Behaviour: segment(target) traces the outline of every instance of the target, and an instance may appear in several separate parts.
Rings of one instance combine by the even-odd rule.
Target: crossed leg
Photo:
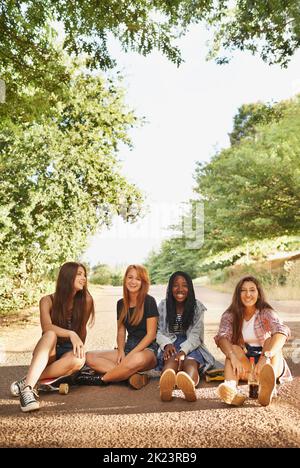
[[[30,385],[33,389],[39,379],[57,377],[61,375],[68,375],[80,369],[84,364],[86,358],[77,358],[72,351],[65,353],[59,360],[55,360],[56,354],[56,346],[57,338],[56,333],[50,330],[45,332],[37,344],[34,350],[32,359],[26,378],[26,385]]]
[[[151,369],[156,366],[156,356],[150,349],[146,349],[144,350],[133,353],[131,352],[125,356],[121,363],[117,364],[117,357],[118,353],[117,350],[100,352],[91,352],[86,354],[86,364],[98,372],[104,374],[102,378],[103,382],[116,382],[126,380],[135,373]]]

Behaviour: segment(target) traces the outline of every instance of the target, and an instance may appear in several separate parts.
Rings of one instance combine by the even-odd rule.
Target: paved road
[[[164,403],[159,400],[158,378],[152,378],[150,384],[140,391],[136,391],[123,384],[112,385],[106,388],[92,387],[74,387],[68,395],[49,394],[41,396],[41,410],[30,414],[20,413],[18,400],[9,395],[9,385],[12,380],[24,375],[35,343],[40,335],[38,318],[34,318],[29,325],[0,330],[0,418],[0,447],[194,447],[296,447],[300,445],[300,379],[299,364],[290,360],[298,361],[295,345],[300,346],[300,330],[299,303],[288,301],[274,304],[282,317],[293,330],[293,339],[299,339],[286,346],[285,353],[296,377],[293,382],[280,387],[278,398],[267,408],[260,407],[257,403],[248,400],[243,408],[230,408],[221,403],[215,395],[216,384],[201,382],[197,391],[198,400],[194,403],[187,403],[179,390],[175,390],[173,402]],[[93,290],[96,306],[96,325],[88,332],[87,349],[104,349],[114,347],[116,330],[115,311],[116,300],[121,296],[121,288],[106,287]],[[217,358],[222,360],[222,355],[216,348],[213,341],[221,314],[229,303],[231,296],[201,287],[196,287],[196,295],[208,308],[205,320],[207,345]],[[164,296],[165,287],[155,285],[150,292],[158,301]],[[242,385],[240,390],[247,392],[247,385]]]

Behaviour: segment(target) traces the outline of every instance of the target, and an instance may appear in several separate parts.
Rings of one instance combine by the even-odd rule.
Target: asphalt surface
[[[173,401],[164,403],[159,400],[158,376],[153,376],[149,384],[139,391],[133,390],[123,383],[102,387],[73,387],[68,395],[53,393],[41,395],[41,407],[39,411],[24,414],[20,411],[18,399],[10,396],[9,389],[10,383],[25,374],[34,346],[40,335],[39,319],[35,317],[26,325],[1,328],[0,333],[0,447],[92,447],[121,448],[142,447],[146,448],[175,447],[300,447],[300,442],[300,301],[272,302],[282,318],[292,329],[293,337],[285,347],[285,355],[295,377],[293,381],[279,387],[278,397],[267,407],[262,407],[255,401],[247,400],[241,408],[229,407],[219,401],[215,393],[218,382],[207,383],[202,379],[197,389],[197,401],[193,403],[186,402],[180,390],[175,390]],[[88,330],[87,349],[109,349],[115,346],[116,328],[116,300],[122,296],[121,288],[105,287],[93,291],[96,307],[96,325]],[[208,308],[205,319],[206,343],[217,359],[223,361],[223,355],[215,346],[213,337],[216,332],[221,314],[230,302],[230,295],[217,292],[201,287],[196,287],[196,295]],[[165,287],[155,285],[150,292],[158,301],[165,296]],[[247,393],[247,385],[240,385],[241,391]]]

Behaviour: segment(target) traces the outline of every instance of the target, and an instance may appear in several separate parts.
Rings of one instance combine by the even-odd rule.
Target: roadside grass
[[[273,268],[268,265],[257,264],[243,265],[237,265],[218,270],[211,271],[206,275],[193,280],[194,284],[205,286],[221,292],[231,293],[232,294],[237,283],[243,276],[251,275],[257,278],[261,283],[268,297],[273,300],[300,300],[300,260],[293,262],[285,262],[277,268]]]

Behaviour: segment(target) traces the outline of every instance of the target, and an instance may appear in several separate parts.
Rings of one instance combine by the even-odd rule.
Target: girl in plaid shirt
[[[222,315],[218,333],[215,337],[215,342],[225,355],[225,381],[218,388],[218,394],[221,400],[228,404],[238,406],[243,404],[246,397],[238,392],[237,385],[239,380],[247,380],[250,367],[249,357],[255,357],[255,372],[259,385],[258,402],[264,406],[269,405],[276,390],[276,378],[279,383],[292,380],[291,373],[283,356],[282,349],[286,341],[290,336],[290,329],[282,322],[274,311],[271,305],[267,303],[261,285],[255,277],[248,276],[241,279],[236,286],[231,305]]]

